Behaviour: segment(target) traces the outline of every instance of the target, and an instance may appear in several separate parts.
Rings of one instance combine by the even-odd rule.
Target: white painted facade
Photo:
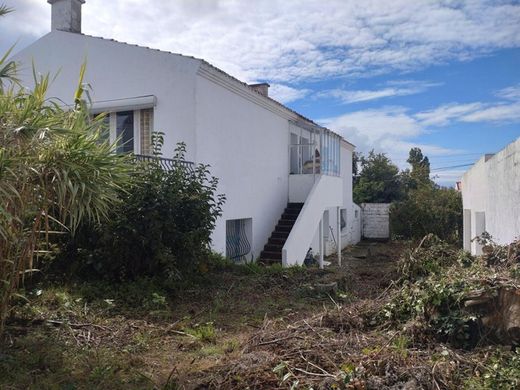
[[[187,146],[187,159],[196,163],[211,164],[211,173],[220,179],[218,192],[226,194],[227,200],[212,237],[214,250],[226,254],[227,222],[243,219],[251,248],[245,259],[257,259],[288,202],[292,201],[306,203],[303,218],[312,220],[309,225],[295,227],[298,232],[307,230],[312,233],[306,242],[290,237],[289,258],[286,265],[301,264],[318,231],[319,223],[314,216],[329,210],[329,225],[335,229],[336,241],[338,236],[337,209],[346,209],[346,226],[341,229],[341,247],[360,240],[352,197],[352,154],[354,147],[336,135],[202,60],[180,55],[81,34],[55,29],[49,33],[15,55],[13,59],[20,63],[20,78],[25,86],[32,88],[32,62],[40,73],[59,74],[49,88],[49,96],[68,104],[72,103],[81,65],[86,61],[87,69],[84,82],[89,84],[93,112],[110,112],[111,137],[116,138],[117,121],[121,112],[133,113],[133,153],[146,154],[140,122],[141,109],[153,110],[152,130],[164,132],[163,157],[171,157],[177,142],[185,142]],[[291,145],[297,137],[299,142],[313,140],[320,148],[320,136],[334,141],[334,149],[329,148],[335,162],[329,168],[334,174],[291,174]],[[312,207],[307,204],[307,195],[313,192],[318,200],[313,200]],[[322,245],[330,251],[332,238],[328,236]],[[57,0],[58,5],[64,2],[76,2],[80,0]],[[53,27],[67,22],[53,20]],[[327,167],[323,158],[322,171]]]
[[[493,239],[500,244],[509,244],[520,237],[520,138],[499,152],[493,155],[485,155],[470,169],[463,176],[461,185],[462,191],[464,214],[464,249],[478,255],[482,253],[482,249],[474,239],[485,231],[492,235]]]

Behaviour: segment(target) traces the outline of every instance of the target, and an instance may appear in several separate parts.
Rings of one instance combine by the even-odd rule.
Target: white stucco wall
[[[346,226],[341,231],[341,247],[344,248],[349,245],[359,242],[361,238],[361,214],[359,206],[354,204],[352,190],[353,186],[352,175],[352,157],[355,147],[347,142],[341,141],[340,158],[341,174],[343,193],[343,199],[341,208],[346,210]],[[338,233],[337,230],[337,212],[336,208],[328,208],[328,224],[324,225],[325,244],[325,256],[333,255],[337,250]],[[316,229],[311,247],[314,254],[319,253],[319,232],[317,227]],[[333,232],[329,232],[331,227]]]
[[[520,237],[520,138],[493,156],[484,156],[469,170],[465,173],[462,179],[462,185],[463,207],[465,211],[465,249],[470,250],[474,254],[478,254],[480,249],[475,241],[470,244],[467,240],[475,238],[484,225],[486,231],[491,234],[498,243],[507,244]]]
[[[154,130],[165,132],[164,156],[170,158],[177,142],[182,141],[187,143],[189,160],[194,160],[195,144],[195,76],[201,61],[187,57],[84,35],[59,31],[53,31],[15,55],[13,59],[21,63],[20,76],[24,86],[33,88],[32,63],[34,62],[37,72],[57,77],[50,85],[48,96],[60,99],[67,104],[73,103],[73,96],[78,83],[80,67],[86,61],[87,67],[84,83],[91,85],[90,96],[94,102],[113,100],[149,95],[157,96],[154,114]]]
[[[226,194],[227,199],[223,211],[223,217],[218,221],[213,236],[215,250],[225,253],[225,219],[253,218],[252,235],[252,250],[254,258],[258,257],[288,202],[288,175],[289,169],[288,148],[289,142],[288,121],[268,110],[201,76],[197,76],[197,105],[196,118],[197,159],[211,165],[211,173],[220,179],[219,191]]]

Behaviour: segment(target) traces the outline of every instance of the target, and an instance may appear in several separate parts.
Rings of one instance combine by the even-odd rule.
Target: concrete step
[[[285,245],[286,239],[287,237],[280,238],[276,238],[271,236],[268,240],[267,246],[268,245],[279,245],[283,247],[284,243]]]
[[[285,232],[289,233],[291,231],[292,227],[292,225],[283,225],[278,224],[275,228],[275,232]]]
[[[278,223],[280,225],[287,226],[291,226],[291,228],[294,224],[296,219],[280,219]]]
[[[281,217],[281,219],[286,220],[296,221],[299,215],[299,213],[290,213],[284,212]]]
[[[280,254],[283,247],[283,244],[272,244],[268,242],[269,243],[265,245],[264,250],[264,251],[271,252],[280,252]]]
[[[282,255],[281,251],[267,251],[265,250],[261,252],[260,257],[260,258],[264,259],[277,259],[281,260],[282,259]]]
[[[293,208],[286,208],[283,213],[282,216],[283,218],[286,215],[293,215],[298,216],[301,211],[301,209]]]
[[[290,232],[288,231],[274,231],[271,236],[270,239],[283,239],[284,241],[285,242],[287,238],[288,237]]]

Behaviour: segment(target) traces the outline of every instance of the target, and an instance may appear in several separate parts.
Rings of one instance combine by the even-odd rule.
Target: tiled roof
[[[113,39],[90,35],[82,33],[72,33],[74,34],[115,43],[146,49],[154,51],[178,56],[199,61],[205,65],[217,71],[222,75],[229,78],[234,81],[239,83],[246,87],[253,92],[274,103],[286,110],[298,116],[299,118],[316,126],[327,130],[341,137],[346,142],[354,146],[354,145],[347,141],[338,134],[331,130],[320,125],[315,122],[283,104],[268,96],[263,95],[246,83],[238,79],[203,59],[192,56],[189,56],[178,53],[152,48],[151,47],[133,44]]]

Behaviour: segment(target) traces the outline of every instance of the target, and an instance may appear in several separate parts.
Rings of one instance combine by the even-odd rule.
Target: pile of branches
[[[376,299],[359,301],[344,307],[338,306],[313,317],[294,322],[264,320],[263,326],[246,343],[238,360],[229,358],[216,369],[202,373],[203,380],[199,387],[216,389],[255,388],[290,389],[302,388],[323,389],[402,389],[515,388],[520,386],[520,350],[515,353],[516,336],[515,309],[520,289],[518,274],[520,242],[504,248],[493,243],[482,258],[475,258],[448,245],[434,236],[426,236],[417,248],[404,254],[399,263],[400,279]]]

